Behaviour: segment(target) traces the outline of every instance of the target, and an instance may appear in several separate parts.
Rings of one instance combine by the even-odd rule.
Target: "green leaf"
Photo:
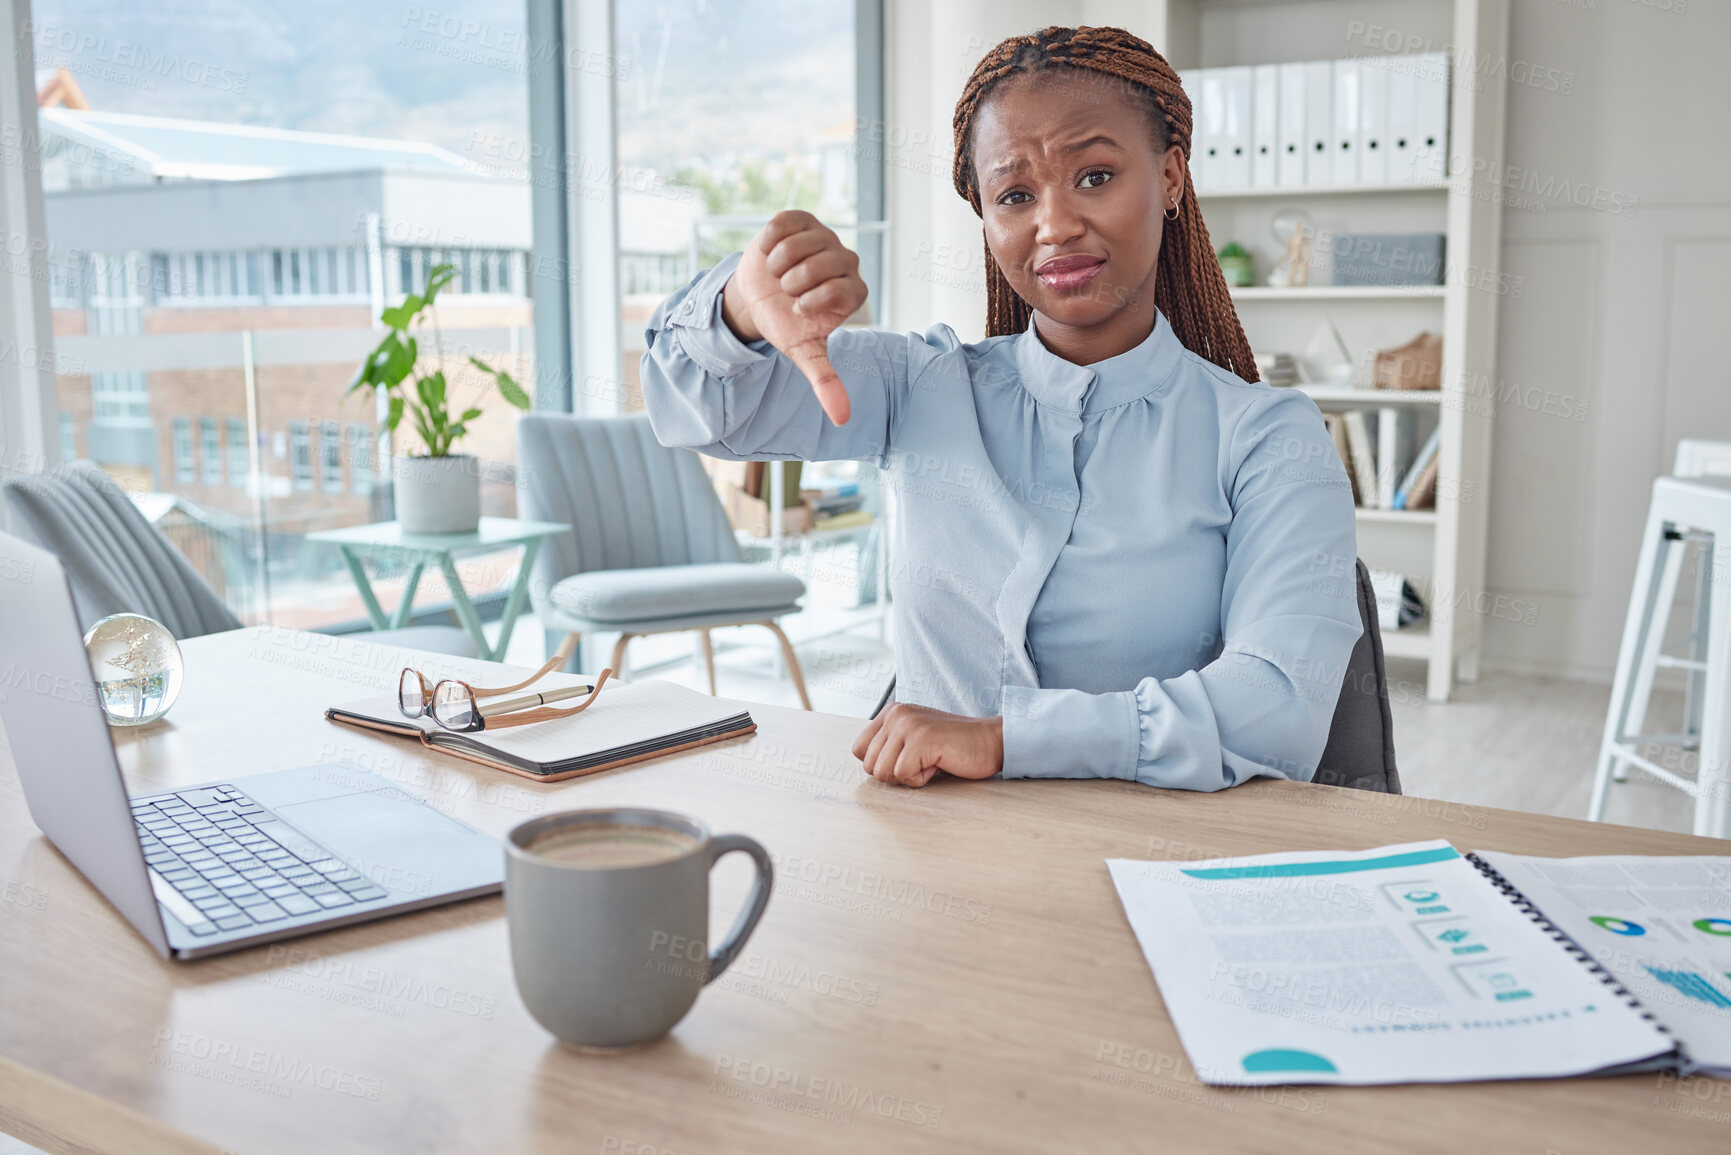
[[[478,408],[470,408],[464,412],[461,418],[461,422],[467,422],[479,418],[482,414],[482,410]]]
[[[406,330],[424,306],[430,302],[415,294],[409,294],[401,305],[384,309],[380,315],[382,321],[395,330]]]
[[[426,287],[424,293],[425,305],[432,306],[438,292],[450,284],[455,277],[456,273],[453,265],[449,263],[442,263],[429,270]]]
[[[388,387],[394,387],[400,384],[412,371],[416,358],[397,338],[397,333],[391,333],[381,344],[384,361],[377,375],[380,382]]]
[[[507,373],[500,371],[495,374],[501,395],[508,403],[521,410],[531,409],[532,401],[526,391]]]
[[[472,354],[468,359],[472,365],[479,369],[490,376],[495,375],[496,371],[488,364]]]
[[[403,415],[405,403],[402,397],[392,396],[389,401],[389,412],[385,423],[387,431],[394,432],[398,426]]]

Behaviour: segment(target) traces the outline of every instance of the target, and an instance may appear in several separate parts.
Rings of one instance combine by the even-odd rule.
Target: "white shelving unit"
[[[1469,75],[1453,79],[1450,98],[1449,181],[1423,184],[1198,190],[1198,197],[1216,249],[1234,240],[1252,251],[1261,280],[1280,251],[1270,227],[1276,214],[1293,208],[1308,213],[1320,233],[1445,233],[1445,282],[1442,286],[1247,288],[1232,291],[1252,346],[1260,352],[1300,352],[1321,320],[1332,320],[1359,361],[1367,385],[1371,352],[1403,344],[1423,329],[1443,334],[1443,390],[1429,394],[1305,387],[1324,410],[1405,406],[1441,428],[1437,509],[1422,511],[1359,510],[1359,553],[1369,565],[1405,573],[1424,589],[1430,621],[1406,630],[1383,630],[1385,655],[1427,661],[1427,697],[1446,701],[1455,679],[1476,680],[1483,622],[1473,608],[1484,592],[1492,406],[1472,402],[1495,379],[1501,211],[1485,174],[1501,171],[1504,147],[1505,86]],[[1379,55],[1381,50],[1342,33],[1365,18],[1366,4],[1349,0],[1155,0],[1165,40],[1155,44],[1178,70]],[[1509,0],[1413,0],[1400,6],[1400,31],[1436,46],[1452,45],[1454,59],[1470,62],[1507,59]]]

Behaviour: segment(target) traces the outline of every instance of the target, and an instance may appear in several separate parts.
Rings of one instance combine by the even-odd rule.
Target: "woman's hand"
[[[1000,772],[1003,760],[1002,717],[972,718],[906,704],[893,704],[880,713],[858,736],[851,750],[863,761],[865,772],[882,782],[917,787],[927,784],[939,769],[961,778],[984,779]]]
[[[836,234],[807,212],[791,210],[777,213],[744,250],[741,261],[723,292],[723,319],[742,341],[768,340],[797,366],[811,385],[826,413],[836,425],[846,424],[851,410],[844,386],[827,356],[827,336],[865,303],[868,289],[858,273],[859,257],[841,243]]]

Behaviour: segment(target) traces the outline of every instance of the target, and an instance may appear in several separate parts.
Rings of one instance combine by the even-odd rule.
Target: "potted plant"
[[[1218,253],[1218,261],[1228,287],[1245,287],[1254,285],[1254,269],[1252,257],[1248,250],[1236,242],[1230,242]]]
[[[473,403],[454,416],[446,374],[442,341],[433,307],[437,294],[455,278],[454,266],[445,262],[430,269],[422,293],[408,295],[402,304],[382,310],[381,319],[389,331],[359,367],[344,397],[364,388],[382,389],[389,399],[384,428],[393,433],[406,415],[425,448],[425,454],[397,456],[394,461],[396,515],[404,533],[458,533],[474,531],[480,518],[479,471],[474,457],[451,452],[455,443],[468,432],[468,423],[480,417],[483,411]],[[532,404],[527,392],[508,374],[471,355],[467,360],[487,376],[505,402],[525,411]],[[423,373],[418,340],[410,331],[425,320],[434,335],[433,368]]]

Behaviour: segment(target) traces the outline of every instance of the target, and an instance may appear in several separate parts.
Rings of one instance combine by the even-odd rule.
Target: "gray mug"
[[[702,987],[723,973],[744,945],[767,905],[774,872],[767,851],[752,838],[734,834],[712,836],[700,822],[671,812],[637,808],[604,808],[549,814],[518,825],[507,835],[504,891],[514,973],[520,996],[535,1020],[560,1039],[584,1049],[613,1050],[649,1042],[667,1033],[688,1012]],[[598,865],[558,860],[530,849],[532,844],[567,827],[600,826],[648,827],[690,839],[690,849],[661,861],[624,865]],[[747,904],[719,949],[707,953],[710,870],[719,857],[734,850],[750,854],[758,871]]]

